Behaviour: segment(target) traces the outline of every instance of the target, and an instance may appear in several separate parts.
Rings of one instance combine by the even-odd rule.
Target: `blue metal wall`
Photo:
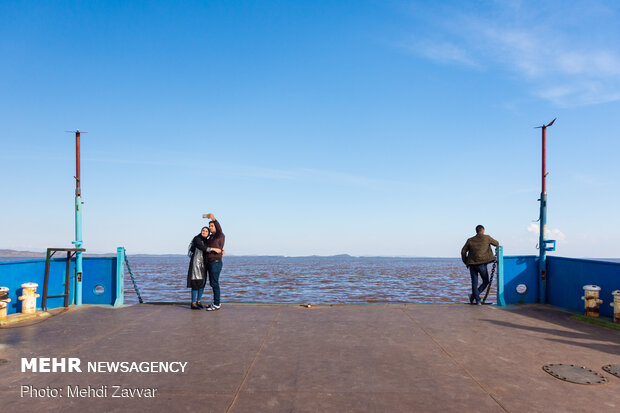
[[[521,304],[536,303],[538,298],[539,285],[538,284],[538,256],[505,256],[503,259],[503,265],[504,299],[506,304]],[[516,289],[519,284],[525,284],[527,287],[527,292],[524,294],[517,293]]]
[[[583,285],[596,285],[601,287],[600,298],[604,301],[600,308],[600,314],[609,317],[613,317],[613,308],[608,305],[614,300],[611,291],[620,290],[620,263],[614,262],[547,256],[547,291],[546,302],[551,305],[580,313],[584,313],[584,302],[580,299],[584,294]],[[499,280],[503,280],[503,296],[505,304],[534,303],[538,302],[539,287],[538,282],[538,256],[508,256],[503,258],[503,268]],[[516,287],[520,284],[525,284],[528,290],[524,295],[517,293]],[[499,296],[497,302],[501,302]]]
[[[600,308],[600,314],[609,317],[613,317],[613,308],[608,304],[613,302],[612,290],[620,290],[620,263],[549,256],[547,260],[547,299],[549,304],[581,313],[584,313],[584,302],[580,299],[584,294],[583,285],[596,285],[601,287],[600,298],[604,301]]]
[[[104,258],[91,258],[85,257],[83,261],[82,294],[82,304],[97,304],[114,305],[116,297],[116,284],[117,286],[116,267],[117,261],[116,257]],[[99,291],[104,290],[100,295],[94,289],[98,286],[102,286]]]
[[[119,301],[117,296],[119,275],[122,277],[122,265],[117,267],[117,257],[91,257],[83,259],[83,304],[98,304],[117,305],[122,302],[122,296]],[[7,308],[9,314],[21,312],[21,302],[17,299],[22,293],[21,284],[28,282],[34,282],[38,284],[37,293],[42,295],[44,279],[45,259],[35,259],[22,261],[0,262],[0,286],[8,287],[11,300]],[[66,258],[51,259],[48,289],[48,295],[64,294],[64,288],[66,265]],[[71,262],[70,277],[70,303],[75,304],[75,258]],[[55,308],[64,306],[64,297],[48,298],[47,308]],[[103,287],[103,291],[100,295],[95,292],[95,287],[99,285]],[[41,296],[37,300],[37,308],[41,308]],[[117,274],[120,266],[121,274]]]

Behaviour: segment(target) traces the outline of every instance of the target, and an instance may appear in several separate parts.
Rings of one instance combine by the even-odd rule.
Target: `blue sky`
[[[549,229],[558,242],[557,255],[581,257],[620,257],[620,168],[618,164],[620,121],[620,6],[614,1],[474,1],[470,2],[390,1],[156,2],[3,1],[0,5],[0,169],[2,189],[0,248],[40,250],[50,246],[68,246],[73,238],[74,139],[64,131],[78,128],[88,132],[82,139],[85,248],[92,252],[106,252],[122,245],[131,253],[183,253],[204,222],[201,214],[213,211],[223,226],[228,254],[326,255],[333,254],[455,257],[478,223],[503,244],[507,255],[537,253],[536,223],[540,188],[540,130],[534,127],[558,118],[548,132]]]

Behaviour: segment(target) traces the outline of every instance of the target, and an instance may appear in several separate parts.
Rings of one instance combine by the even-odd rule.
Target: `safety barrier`
[[[583,286],[591,284],[600,287],[599,298],[608,303],[613,301],[612,292],[620,288],[620,263],[607,261],[568,258],[551,256],[547,258],[548,290],[547,299],[549,304],[577,312],[583,312],[584,304],[581,298],[584,294]],[[607,317],[613,317],[613,309],[607,305],[600,306],[600,315]]]
[[[93,304],[119,306],[123,304],[124,286],[124,249],[118,248],[116,257],[83,257],[82,298],[82,304]],[[9,288],[9,296],[11,300],[7,305],[7,314],[20,313],[22,302],[17,298],[23,294],[22,284],[26,282],[33,282],[43,286],[46,259],[33,259],[20,261],[0,262],[0,286]],[[50,260],[48,295],[60,295],[48,298],[46,305],[50,309],[64,306],[65,277],[67,269],[66,258],[59,258]],[[75,258],[72,258],[69,268],[70,276],[69,295],[71,304],[75,304],[76,300],[75,277]],[[41,309],[41,300],[39,297],[36,302],[37,309]]]
[[[584,304],[581,298],[584,294],[583,286],[591,284],[601,287],[600,297],[604,302],[609,303],[613,301],[612,292],[620,288],[620,263],[608,261],[580,259],[551,256],[547,256],[547,279],[546,302],[551,305],[580,313],[584,311]],[[513,304],[527,304],[539,302],[538,271],[538,256],[502,256],[500,260],[498,281],[502,284],[498,289],[498,303]],[[600,307],[600,315],[607,317],[613,317],[613,308],[606,305]]]

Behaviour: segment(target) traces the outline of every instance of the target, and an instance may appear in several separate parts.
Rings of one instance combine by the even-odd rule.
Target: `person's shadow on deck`
[[[617,356],[620,356],[620,332],[613,330],[609,330],[599,326],[586,325],[579,321],[573,320],[566,317],[559,319],[550,319],[548,316],[540,319],[546,322],[553,323],[572,330],[557,329],[524,325],[511,322],[488,319],[484,319],[480,320],[499,326],[547,334],[555,337],[545,337],[544,339],[548,341],[593,349]],[[523,311],[518,314],[528,316],[535,318],[534,314],[527,314]],[[589,340],[589,342],[574,341],[569,339],[580,340]],[[618,363],[620,360],[610,360],[611,363]]]

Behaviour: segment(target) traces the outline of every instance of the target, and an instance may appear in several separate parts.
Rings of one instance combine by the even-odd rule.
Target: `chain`
[[[492,287],[493,279],[495,273],[498,260],[498,255],[497,253],[498,249],[496,246],[494,257],[495,255],[495,261],[494,259],[493,263],[488,286],[485,294],[483,298],[482,303],[485,303],[491,288]]]
[[[133,285],[138,297],[139,301],[139,303],[144,303],[137,285],[133,274],[130,267],[126,252],[127,251],[123,248],[124,253],[124,257],[125,263],[131,278]]]

